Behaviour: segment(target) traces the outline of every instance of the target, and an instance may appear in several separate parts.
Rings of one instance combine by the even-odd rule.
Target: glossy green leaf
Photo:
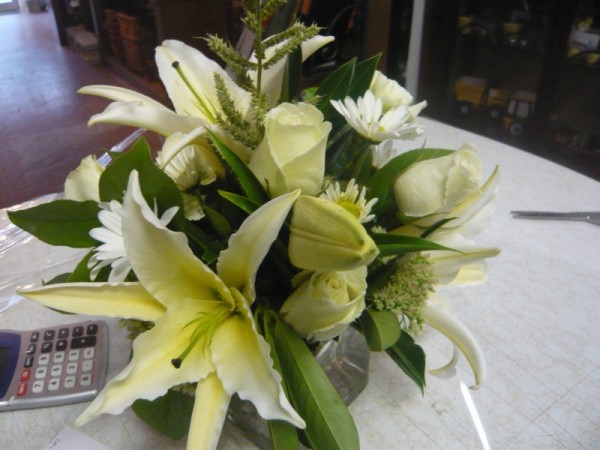
[[[25,210],[9,211],[8,216],[13,223],[25,231],[37,237],[42,241],[52,245],[57,245],[78,248],[86,248],[95,246],[99,243],[89,235],[90,230],[101,226],[98,217],[99,207],[95,201],[78,202],[70,200],[57,200],[52,202],[39,205]]]
[[[113,200],[122,203],[124,194],[127,188],[130,173],[134,170],[138,171],[141,189],[144,196],[149,205],[153,206],[155,201],[160,213],[174,206],[180,207],[172,222],[178,229],[182,229],[185,219],[181,195],[173,180],[155,165],[152,158],[150,149],[145,139],[141,137],[128,152],[122,154],[110,164],[102,174],[100,178],[99,188],[101,201],[107,202]]]
[[[89,251],[77,265],[73,271],[69,276],[67,282],[91,282],[90,274],[90,270],[88,267],[88,263],[93,253],[92,251]]]
[[[225,191],[219,191],[219,195],[226,199],[233,204],[241,209],[248,214],[252,214],[252,213],[261,206],[257,203],[246,197],[233,193]]]
[[[297,50],[288,55],[284,74],[284,78],[281,96],[281,102],[288,102],[294,100],[298,95],[302,71],[301,67],[302,65],[302,54],[300,49]]]
[[[379,310],[365,309],[359,320],[364,335],[371,351],[383,351],[397,342],[400,338],[402,332],[400,324],[396,315],[390,311],[386,310]]]
[[[418,237],[385,233],[373,235],[373,239],[380,251],[380,256],[388,256],[402,254],[411,252],[430,251],[436,250],[457,251],[450,248],[436,243],[432,241]]]
[[[347,95],[356,100],[359,97],[364,95],[364,94],[369,88],[380,59],[381,53],[360,62],[356,64],[350,88]]]
[[[209,132],[211,140],[218,153],[223,157],[239,181],[242,188],[247,197],[253,201],[261,205],[265,203],[269,200],[268,196],[261,184],[248,167],[229,147],[219,140],[217,136]]]
[[[307,423],[304,433],[312,448],[316,450],[359,450],[358,434],[354,422],[343,401],[331,384],[323,370],[302,339],[290,328],[279,320],[274,327],[274,336],[278,355],[281,365],[281,369],[288,387],[291,401],[294,407]]]
[[[330,106],[330,100],[344,99],[348,94],[353,77],[356,61],[355,57],[329,74],[323,81],[318,88],[316,94],[320,99],[320,107],[323,110]]]
[[[147,400],[136,400],[132,405],[132,410],[145,422],[149,425],[172,439],[178,440],[187,435],[194,404],[194,398],[179,391],[169,390],[166,394],[151,401]]]
[[[409,376],[417,385],[420,389],[424,394],[425,380],[425,354],[423,350],[419,345],[415,344],[413,338],[403,330],[400,339],[393,345],[385,350],[386,352],[405,374]]]
[[[202,208],[206,215],[206,219],[210,222],[213,230],[218,234],[221,239],[227,239],[234,232],[233,228],[225,217],[220,213],[216,210],[205,205],[203,205]]]
[[[299,448],[299,440],[297,430],[294,426],[287,422],[278,420],[272,420],[267,422],[273,447],[273,450],[290,450]],[[278,354],[276,350],[275,341],[273,334],[273,329],[275,322],[275,314],[271,312],[266,312],[263,316],[263,333],[265,340],[269,345],[271,349],[270,355],[273,360],[273,366],[281,375],[281,366]],[[281,382],[284,391],[288,392],[288,388],[284,377]]]

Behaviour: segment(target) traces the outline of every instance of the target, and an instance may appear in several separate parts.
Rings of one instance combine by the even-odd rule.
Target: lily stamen
[[[186,76],[183,72],[178,61],[174,61],[172,67],[175,69],[182,80],[188,88],[198,103],[198,108],[209,118],[212,123],[217,123],[217,120],[212,111],[196,90],[194,88]]]
[[[217,329],[229,316],[236,312],[226,305],[220,305],[213,311],[209,313],[203,312],[199,313],[198,317],[186,324],[183,328],[184,329],[193,324],[196,326],[191,336],[189,344],[179,356],[171,360],[171,364],[178,369],[183,362],[200,340],[204,338],[202,345],[202,352],[205,353],[210,344]]]

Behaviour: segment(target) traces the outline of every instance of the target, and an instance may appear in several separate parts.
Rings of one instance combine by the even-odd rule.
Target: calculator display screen
[[[10,351],[10,348],[6,347],[0,347],[0,382],[2,382],[4,378],[4,375],[7,369]]]

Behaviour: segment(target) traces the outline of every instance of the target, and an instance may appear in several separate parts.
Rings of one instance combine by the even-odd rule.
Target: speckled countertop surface
[[[578,222],[516,220],[511,217],[510,210],[544,210],[567,211],[600,210],[600,183],[540,158],[489,139],[423,118],[427,131],[427,147],[456,148],[465,141],[477,145],[489,172],[495,164],[501,165],[502,177],[494,215],[489,225],[478,238],[478,243],[502,247],[502,254],[488,263],[489,281],[482,285],[446,290],[442,293],[479,340],[488,361],[488,380],[478,391],[468,391],[481,425],[478,433],[460,384],[471,385],[472,377],[463,358],[455,375],[445,379],[428,376],[425,396],[417,389],[386,355],[372,355],[369,385],[350,408],[358,426],[362,449],[482,449],[486,439],[492,449],[591,449],[600,447],[600,260],[600,227]],[[54,408],[0,413],[0,448],[41,450],[85,408],[85,404]],[[119,416],[102,416],[83,427],[81,431],[114,450],[185,449],[185,441],[174,442],[162,437],[137,419],[129,409]],[[25,280],[50,259],[69,259],[68,251],[56,256],[47,247],[32,241],[17,252],[0,255],[3,277]],[[0,328],[24,329],[81,320],[81,316],[62,316],[24,300],[0,313]],[[451,354],[451,346],[434,331],[428,330],[417,339],[426,350],[430,369],[445,363]],[[111,321],[111,350],[109,377],[118,373],[127,363],[129,343],[115,321]],[[254,449],[235,428],[226,426],[218,449]],[[0,298],[8,296],[8,286],[0,294]]]

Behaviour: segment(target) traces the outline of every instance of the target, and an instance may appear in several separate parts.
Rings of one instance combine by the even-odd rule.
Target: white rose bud
[[[352,270],[337,272],[315,272],[298,287],[283,304],[280,312],[283,319],[288,324],[300,335],[310,340],[318,341],[331,339],[341,334],[353,320],[360,316],[365,307],[365,294],[367,286],[366,278],[367,270],[365,265]]]
[[[383,111],[386,112],[399,106],[412,104],[413,100],[413,96],[395,80],[387,78],[382,72],[376,71],[371,82],[369,89],[373,93],[375,97],[380,99],[382,103]]]
[[[99,188],[99,179],[105,168],[96,160],[95,155],[89,155],[83,159],[78,167],[69,173],[65,181],[64,188],[65,198],[69,200],[80,201],[85,201],[89,200],[100,201]]]
[[[421,217],[436,213],[447,212],[478,188],[482,177],[483,164],[474,147],[464,147],[448,156],[418,162],[412,165],[396,179],[393,187],[396,204],[400,213],[412,217]]]
[[[296,104],[283,103],[269,111],[265,117],[265,134],[263,140],[253,154],[249,164],[250,169],[270,193],[272,198],[295,190],[299,188],[304,195],[315,195],[321,188],[324,176],[326,143],[331,127],[330,122],[324,122],[323,114],[314,106],[303,103]]]

